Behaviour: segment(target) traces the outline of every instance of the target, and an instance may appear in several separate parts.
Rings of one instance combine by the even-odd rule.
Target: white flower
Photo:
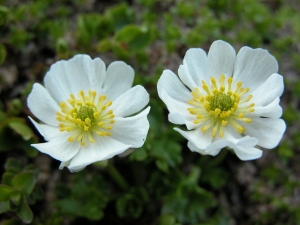
[[[149,95],[145,89],[139,85],[132,87],[134,76],[134,71],[130,66],[120,61],[114,62],[106,69],[104,62],[99,58],[92,59],[86,55],[78,55],[67,61],[61,60],[51,66],[44,79],[45,87],[37,83],[33,84],[33,89],[27,100],[28,106],[32,113],[43,123],[39,124],[30,118],[35,126],[48,142],[39,144],[33,144],[32,146],[58,160],[62,161],[60,168],[61,170],[66,165],[72,173],[78,171],[94,162],[108,159],[123,152],[129,148],[136,148],[140,147],[144,144],[149,128],[149,123],[147,119],[150,107],[146,108],[140,113],[130,117],[127,117],[138,112],[148,104],[149,100]]]
[[[233,149],[237,156],[242,160],[249,160],[261,157],[262,153],[258,146],[269,149],[273,148],[279,144],[286,127],[285,122],[281,119],[282,109],[279,105],[279,98],[282,94],[284,88],[282,76],[278,74],[278,64],[275,58],[265,50],[246,47],[241,48],[237,55],[231,45],[223,41],[216,41],[211,45],[208,55],[201,49],[192,48],[188,50],[178,71],[179,78],[169,70],[165,70],[158,82],[158,94],[169,110],[169,121],[175,124],[185,124],[189,131],[173,128],[187,139],[190,150],[204,154],[215,155],[219,153],[221,149],[227,146]]]

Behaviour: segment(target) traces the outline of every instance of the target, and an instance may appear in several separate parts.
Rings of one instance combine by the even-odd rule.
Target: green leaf
[[[118,215],[122,218],[126,217],[127,218],[139,218],[141,214],[143,211],[144,205],[148,200],[148,195],[144,188],[139,187],[135,188],[135,187],[130,189],[127,193],[117,199],[116,206]]]
[[[32,172],[22,172],[14,176],[13,180],[12,178],[12,183],[13,187],[14,187],[22,191],[27,195],[29,195],[32,191],[34,187],[36,182],[36,178],[34,173]]]
[[[169,168],[167,162],[163,159],[157,159],[156,162],[156,166],[162,171],[167,173],[169,170]]]
[[[147,152],[145,147],[143,147],[138,149],[129,155],[130,159],[130,160],[143,161],[147,158]]]
[[[6,162],[4,167],[5,167],[6,172],[10,172],[14,174],[18,173],[22,170],[23,166],[21,163],[21,162],[14,158],[8,158]]]
[[[127,60],[129,58],[130,54],[126,48],[126,46],[123,46],[118,43],[115,43],[112,45],[112,49],[115,55],[119,57],[120,59]]]
[[[134,18],[134,16],[133,12],[130,7],[129,8],[127,4],[119,4],[115,6],[106,11],[106,15],[112,22],[115,30],[119,30],[124,26],[133,22]]]
[[[11,204],[14,204],[10,206],[12,207],[15,206],[19,206],[19,205],[21,201],[22,193],[18,191],[16,191],[10,194],[10,196]]]
[[[177,142],[169,141],[169,139],[162,139],[164,140],[159,140],[155,142],[152,144],[151,153],[156,159],[156,164],[159,169],[165,172],[168,172],[168,167],[170,166],[174,168],[174,167],[180,163],[181,163],[182,159],[181,154],[180,156],[181,147]]]
[[[16,191],[14,188],[4,185],[0,184],[0,202],[5,201],[11,200],[10,199],[11,195]]]
[[[142,49],[146,47],[150,44],[151,38],[150,31],[146,28],[141,28],[134,25],[127,25],[121,30],[116,34],[115,39],[116,41],[121,43],[125,43],[130,50],[137,51]]]
[[[106,52],[112,49],[112,45],[110,40],[108,39],[104,39],[100,41],[97,48],[99,52]]]
[[[9,121],[8,126],[13,130],[20,135],[21,135],[24,140],[29,140],[34,135],[33,132],[30,127],[26,125],[24,120],[18,118],[14,118]]]
[[[2,182],[3,184],[11,186],[11,182],[13,177],[14,177],[15,173],[7,172],[5,172],[2,176]]]
[[[15,211],[21,220],[26,223],[30,223],[31,222],[33,218],[33,214],[24,197],[22,197],[22,199],[20,207]]]

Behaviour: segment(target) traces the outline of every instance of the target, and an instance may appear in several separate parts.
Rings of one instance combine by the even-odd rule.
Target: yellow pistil
[[[78,94],[78,98],[76,98],[74,94],[70,94],[70,98],[65,101],[67,102],[62,102],[59,104],[60,108],[60,112],[56,112],[56,118],[59,122],[59,129],[62,133],[63,131],[70,132],[70,135],[67,140],[70,142],[74,142],[75,141],[80,142],[81,146],[85,146],[89,143],[95,143],[95,135],[104,136],[111,136],[110,130],[114,129],[112,125],[115,123],[113,111],[108,108],[113,104],[111,100],[106,101],[106,95],[101,95],[97,97],[96,91],[88,91],[87,95],[81,90]]]
[[[252,99],[253,95],[246,95],[251,89],[242,87],[242,82],[238,82],[234,86],[232,77],[227,79],[223,73],[218,80],[219,82],[213,77],[210,78],[210,84],[208,84],[202,80],[201,83],[202,90],[196,88],[191,92],[192,98],[188,102],[192,107],[187,109],[190,113],[195,116],[194,124],[199,124],[203,133],[210,129],[212,130],[212,137],[215,137],[218,132],[220,137],[224,137],[224,127],[228,126],[232,126],[238,133],[242,134],[246,130],[242,122],[248,123],[252,122],[251,118],[247,118],[247,114],[254,112],[254,108],[255,104],[253,103],[247,104]]]

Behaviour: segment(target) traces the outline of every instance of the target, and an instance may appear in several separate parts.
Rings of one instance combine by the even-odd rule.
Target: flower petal
[[[193,121],[194,119],[195,121],[195,116],[189,113],[190,112],[186,109],[192,107],[186,103],[181,102],[176,100],[172,98],[167,94],[165,90],[162,90],[161,97],[162,100],[166,105],[169,111],[170,112],[168,117],[170,122],[174,123],[175,124],[186,124],[186,125],[189,130],[197,127],[199,125],[194,124]]]
[[[258,140],[257,139],[252,137],[246,136],[240,138],[236,138],[233,136],[228,132],[226,132],[223,138],[219,138],[210,145],[205,149],[206,154],[213,155],[213,156],[219,153],[222,148],[227,147],[232,148],[233,150],[236,154],[241,160],[250,160],[255,159],[261,157],[262,153],[262,151],[253,147],[257,144]]]
[[[89,89],[90,90],[101,91],[106,74],[105,69],[105,65],[103,61],[99,58],[93,60],[87,55],[76,55],[68,61],[62,60],[55,63],[51,66],[44,79],[45,86],[53,98],[59,103],[68,99],[71,93],[76,95],[82,90],[87,93]]]
[[[162,75],[158,81],[157,85],[158,93],[158,94],[161,99],[162,90],[165,90],[170,97],[178,101],[184,102],[185,103],[191,98],[191,94],[190,92],[183,84],[179,79],[177,75],[175,75],[172,71],[168,70],[164,70]]]
[[[188,144],[187,145],[189,149],[193,152],[195,152],[199,153],[203,155],[206,155],[207,153],[206,154],[205,149],[200,149],[196,147],[193,143],[194,142],[188,141]],[[218,151],[215,155],[219,153]],[[221,151],[221,150],[222,149],[218,150]]]
[[[280,105],[279,104],[280,99],[277,97],[275,100],[268,105],[266,106],[257,106],[255,107],[255,111],[249,114],[250,117],[262,117],[275,118],[280,118],[282,114],[282,109]]]
[[[96,136],[94,142],[98,144],[90,144],[79,151],[78,154],[73,157],[69,166],[68,167],[72,173],[80,170],[84,168],[86,166],[90,164],[98,161],[102,161],[110,158],[125,151],[127,149],[131,146],[118,141],[106,136],[104,137]]]
[[[112,63],[108,66],[107,72],[107,76],[105,80],[103,88],[103,92],[107,95],[108,99],[113,100],[115,99],[123,93],[130,89],[132,87],[134,76],[134,71],[132,67],[121,61],[117,61]]]
[[[147,116],[150,110],[150,107],[148,107],[140,113],[136,115],[131,117],[123,118],[119,117],[115,119],[115,122],[113,128],[110,132],[111,132],[111,138],[136,148],[140,147],[144,144],[149,128],[149,122],[147,118]]]
[[[69,142],[67,138],[71,135],[69,133],[65,132],[66,133],[62,133],[60,137],[45,143],[38,144],[34,144],[30,145],[32,146],[39,150],[39,151],[49,155],[54,158],[60,161],[66,161],[70,160],[73,156],[77,154],[77,153],[81,147],[80,143],[78,142]]]
[[[251,160],[253,160],[261,157],[262,155],[262,151],[260,149],[253,147],[246,147],[238,145],[236,145],[234,149],[233,149],[236,154],[238,157],[239,158],[244,161]]]
[[[198,149],[200,150],[205,149],[211,144],[213,139],[210,131],[203,132],[199,129],[197,129],[190,131],[184,131],[178,128],[174,128],[174,130],[175,130],[181,134],[183,136],[190,142]]]
[[[59,105],[55,101],[50,95],[46,89],[41,85],[37,83],[35,83],[31,92],[28,97],[27,102],[28,107],[30,110],[37,118],[45,123],[50,124],[48,125],[58,126],[58,122],[56,119],[56,112],[60,111]]]
[[[282,137],[283,134],[286,128],[285,122],[281,119],[265,118],[252,118],[252,122],[244,125],[246,129],[245,134],[250,136],[255,137],[258,139],[258,145],[268,149],[271,149],[277,146]]]
[[[243,84],[243,88],[250,88],[251,91],[253,91],[265,82],[273,73],[277,73],[278,69],[278,64],[276,60],[268,51],[261,49],[253,49],[248,47],[244,47],[240,49],[237,55],[236,61],[234,69],[233,81],[233,85],[240,80]]]
[[[145,107],[148,104],[149,100],[149,95],[145,89],[145,88],[139,85],[133,87],[121,95],[115,100],[111,106],[111,108],[113,111],[116,117],[125,117],[133,114],[139,111]]]
[[[187,51],[183,60],[183,64],[179,69],[178,73],[180,78],[184,84],[188,86],[192,91],[194,89],[193,88],[201,85],[201,80],[203,80],[208,81],[209,79],[207,71],[207,57],[206,52],[199,48],[192,48]]]
[[[231,45],[226,42],[220,40],[213,42],[213,43],[210,48],[208,54],[208,72],[209,76],[215,77],[217,79],[223,74],[227,77],[231,77],[233,72],[234,65],[236,56],[236,53],[234,49]]]
[[[264,106],[269,104],[274,101],[274,99],[281,96],[283,92],[284,88],[283,78],[281,75],[274,73],[276,74],[273,74],[261,85],[254,91],[251,93],[254,97],[250,100],[255,103],[256,106]]]
[[[71,161],[71,159],[67,161],[65,161],[60,163],[59,169],[61,170],[65,167],[68,167]],[[83,168],[84,168],[84,167],[83,166]]]
[[[46,124],[40,124],[35,121],[30,117],[29,118],[39,132],[44,138],[47,141],[49,141],[57,138],[61,136],[61,131],[60,133],[59,127],[55,126],[51,126]]]

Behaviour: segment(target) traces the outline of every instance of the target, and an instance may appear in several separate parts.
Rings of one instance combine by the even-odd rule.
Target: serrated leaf
[[[13,187],[14,187],[22,191],[27,195],[29,195],[32,191],[34,187],[36,182],[36,178],[34,173],[32,172],[22,172],[14,176],[13,180],[12,178],[12,183]]]

